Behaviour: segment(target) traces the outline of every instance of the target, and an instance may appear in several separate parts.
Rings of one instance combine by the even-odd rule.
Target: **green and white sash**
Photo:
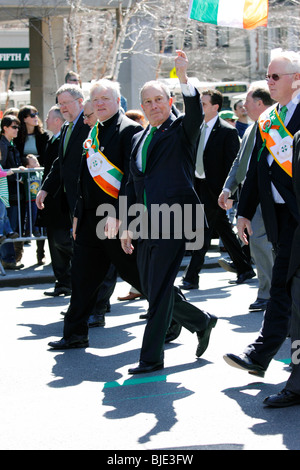
[[[292,164],[293,142],[293,135],[288,131],[278,113],[275,105],[261,114],[258,120],[259,128],[263,142],[263,145],[258,154],[258,160],[264,147],[266,147],[278,165],[292,178]]]
[[[112,163],[108,159],[100,150],[98,136],[98,128],[97,123],[90,132],[88,137],[85,141],[83,145],[86,154],[88,170],[90,174],[96,183],[101,189],[112,197],[117,199],[118,197],[122,179],[124,173]]]

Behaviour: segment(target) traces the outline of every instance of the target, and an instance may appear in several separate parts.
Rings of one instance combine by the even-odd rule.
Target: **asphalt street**
[[[111,312],[107,314],[105,327],[90,329],[90,346],[85,349],[62,351],[49,351],[48,342],[62,337],[63,319],[61,312],[67,309],[70,297],[48,298],[43,292],[53,288],[48,254],[46,267],[34,266],[34,242],[31,247],[25,247],[25,268],[19,273],[8,273],[0,279],[1,310],[0,375],[0,450],[107,450],[106,458],[116,459],[125,449],[129,455],[142,451],[162,452],[167,455],[178,450],[195,456],[201,450],[300,450],[300,407],[273,409],[265,407],[262,402],[265,397],[282,389],[289,375],[290,343],[288,338],[272,362],[264,378],[256,378],[243,371],[229,367],[222,358],[226,352],[239,353],[255,339],[263,318],[263,312],[250,313],[247,306],[257,298],[257,278],[242,285],[228,284],[236,276],[217,267],[218,251],[212,249],[201,277],[201,289],[187,292],[186,297],[196,305],[218,317],[218,322],[212,333],[209,346],[203,357],[196,359],[197,337],[184,329],[179,338],[165,347],[165,369],[156,372],[137,376],[128,375],[128,368],[138,362],[145,320],[139,320],[139,315],[147,311],[147,301],[118,302],[117,296],[127,294],[130,286],[119,279],[112,300]]]

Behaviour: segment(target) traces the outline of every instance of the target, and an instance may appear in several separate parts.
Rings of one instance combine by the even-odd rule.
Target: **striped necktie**
[[[282,106],[280,111],[279,116],[281,119],[284,124],[284,122],[286,117],[287,111],[287,106]]]

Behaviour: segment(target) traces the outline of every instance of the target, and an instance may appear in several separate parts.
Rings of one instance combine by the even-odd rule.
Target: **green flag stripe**
[[[123,176],[117,169],[113,168],[109,170],[108,170],[107,174],[108,173],[118,180],[119,181],[121,181]]]
[[[190,18],[196,20],[207,23],[217,24],[218,13],[219,1],[217,0],[194,0],[191,7]]]

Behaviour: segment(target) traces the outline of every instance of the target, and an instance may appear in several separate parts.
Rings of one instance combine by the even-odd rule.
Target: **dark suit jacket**
[[[293,152],[293,162],[292,175],[293,187],[299,211],[300,213],[300,130],[294,135]],[[297,270],[300,266],[300,220],[295,231],[292,247],[291,254],[290,263],[289,267],[288,280],[290,281]]]
[[[218,197],[222,190],[225,180],[236,157],[240,147],[240,143],[238,134],[235,128],[222,119],[218,118],[209,136],[204,150],[203,159],[205,174],[209,189],[214,200],[217,202]]]
[[[141,130],[143,127],[127,117],[120,111],[102,124],[98,123],[98,137],[100,144],[100,149],[110,162],[120,169],[124,173],[121,184],[119,195],[125,195],[125,188],[129,172],[129,165],[132,142],[133,135]],[[94,213],[100,204],[108,204],[113,205],[116,210],[116,215],[118,218],[118,199],[113,198],[102,190],[93,179],[88,170],[86,162],[86,156],[81,161],[80,176],[78,183],[78,196],[75,214],[78,219],[77,231],[80,225],[82,212],[84,210],[93,210]]]
[[[63,198],[61,202],[63,206],[67,201],[68,209],[73,217],[77,196],[77,185],[82,157],[83,151],[83,143],[87,137],[90,130],[89,126],[83,123],[82,112],[73,130],[68,143],[65,155],[63,155],[63,143],[68,124],[66,123],[62,126],[61,133],[61,138],[58,151],[58,157],[55,161],[41,188],[53,196],[54,196],[60,192]]]
[[[259,161],[257,161],[258,153],[262,145],[262,140],[258,129],[256,139],[256,144],[252,154],[248,172],[242,189],[238,207],[238,215],[243,216],[251,220],[255,214],[256,208],[259,202],[261,203],[262,212],[268,238],[270,242],[276,243],[278,239],[278,231],[277,220],[274,201],[272,195],[271,184],[272,182],[285,202],[290,212],[297,221],[299,220],[299,214],[293,189],[292,182],[292,178],[286,174],[274,160],[271,166],[269,166],[267,159],[269,153],[266,147],[261,154]],[[292,117],[286,128],[294,135],[300,128],[300,104],[298,104]]]
[[[172,113],[156,132],[148,148],[146,168],[144,173],[137,168],[136,162],[137,152],[148,129],[135,136],[130,167],[130,178],[126,190],[129,204],[137,203],[143,204],[144,188],[146,193],[148,211],[151,218],[151,205],[160,205],[164,203],[170,206],[176,203],[183,207],[184,204],[198,204],[199,200],[193,188],[193,181],[195,168],[196,144],[199,137],[200,127],[203,120],[203,114],[201,101],[198,93],[193,97],[184,96],[185,114],[177,117]]]
[[[53,196],[49,193],[45,201],[45,208],[42,210],[38,210],[37,225],[45,227],[57,227],[62,228],[64,225],[67,229],[71,227],[71,219],[68,211],[63,211],[61,206],[62,196],[60,190]],[[61,136],[60,134],[53,142],[49,140],[45,151],[44,162],[44,170],[42,184],[50,172],[53,164],[58,156],[59,147]]]

